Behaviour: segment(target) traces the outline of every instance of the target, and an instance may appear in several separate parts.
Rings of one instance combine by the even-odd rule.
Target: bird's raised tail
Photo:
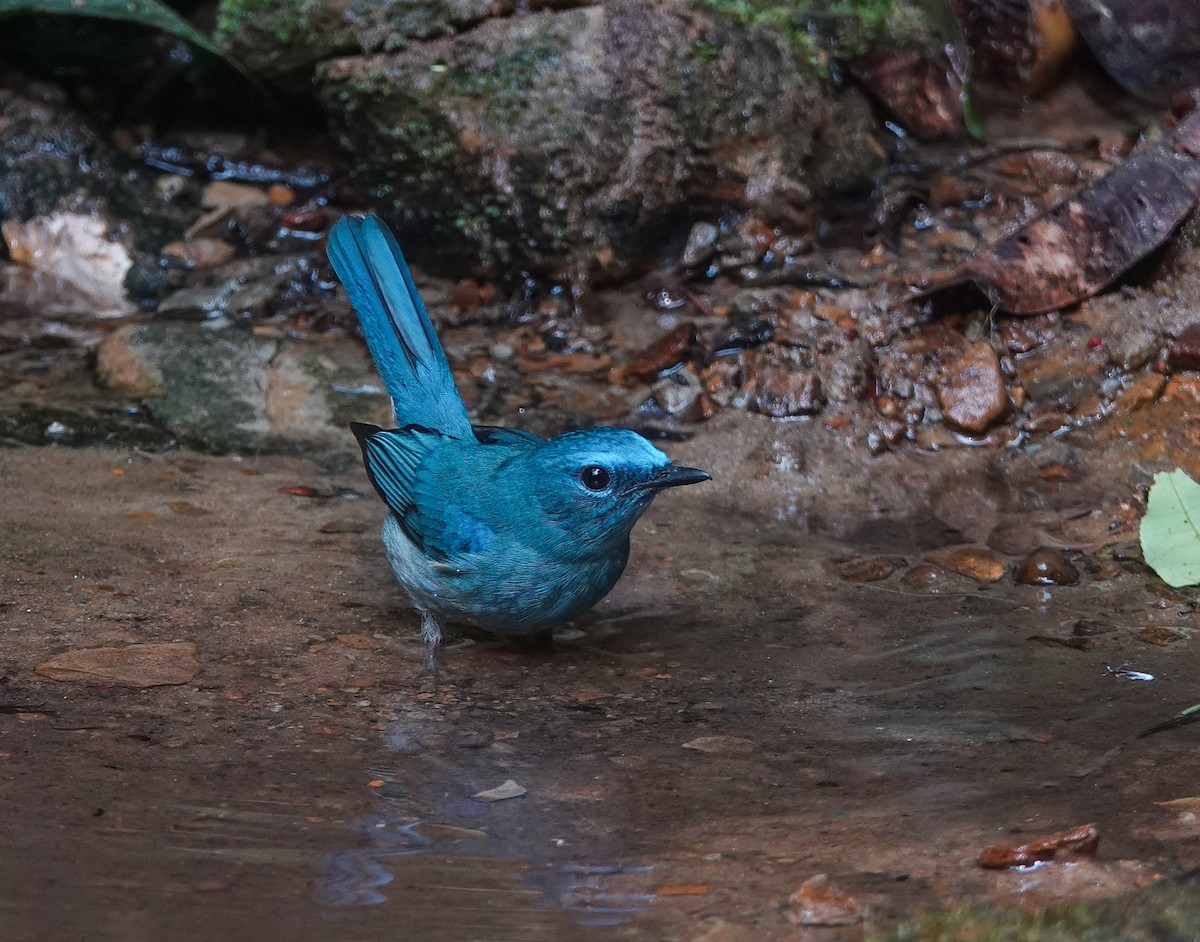
[[[415,425],[461,439],[472,439],[471,425],[433,326],[422,303],[398,243],[383,223],[371,215],[364,217],[344,216],[330,231],[327,252],[334,269],[347,292],[360,321],[374,362],[393,400],[398,426]]]

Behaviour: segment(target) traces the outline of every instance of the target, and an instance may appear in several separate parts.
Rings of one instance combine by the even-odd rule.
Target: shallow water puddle
[[[25,449],[0,453],[0,475],[29,501],[4,503],[0,797],[14,813],[0,819],[0,921],[5,939],[249,938],[267,930],[318,939],[694,938],[707,931],[758,939],[794,938],[801,905],[786,900],[819,873],[880,930],[922,909],[962,898],[1046,900],[1116,893],[1194,863],[1196,829],[1179,806],[1157,804],[1196,794],[1192,731],[1183,729],[1136,741],[1136,733],[1195,702],[1194,611],[1133,563],[1114,562],[1107,508],[1075,527],[1079,585],[1040,587],[1013,582],[1018,556],[1000,553],[1008,573],[993,584],[923,569],[931,552],[963,539],[915,505],[868,528],[830,503],[817,533],[717,479],[710,494],[658,504],[637,536],[628,577],[571,642],[552,652],[521,649],[479,636],[449,647],[437,677],[422,669],[416,620],[397,599],[375,533],[379,511],[370,502],[297,500],[279,489],[300,484],[331,492],[361,483],[356,472],[328,473],[297,459],[230,460],[177,453],[133,462],[117,451]],[[193,642],[202,669],[191,682],[142,690],[46,679],[34,667],[61,651],[149,642]],[[982,850],[1095,822],[1100,854],[1018,872],[978,868]],[[996,506],[995,533],[1037,528],[1076,511],[1059,493],[1057,511]],[[512,781],[525,793],[492,801],[477,797]],[[180,499],[206,513],[171,513]],[[863,924],[829,931],[849,939]]]

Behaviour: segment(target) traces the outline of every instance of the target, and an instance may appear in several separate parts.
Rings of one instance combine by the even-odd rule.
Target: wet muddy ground
[[[1029,906],[1118,895],[1200,867],[1200,801],[1193,725],[1139,739],[1136,734],[1200,700],[1194,595],[1169,589],[1141,563],[1136,531],[1151,473],[1178,466],[1200,474],[1200,231],[1194,221],[1119,289],[1058,313],[1018,319],[975,305],[940,313],[894,303],[1027,216],[1119,164],[1136,139],[1069,108],[1058,121],[1088,138],[1077,146],[1014,142],[958,159],[914,157],[842,233],[782,234],[752,219],[693,228],[678,260],[636,283],[591,289],[419,279],[473,416],[550,433],[591,421],[627,424],[662,438],[675,459],[713,472],[713,482],[663,495],[637,529],[629,571],[608,599],[544,651],[472,633],[448,645],[437,673],[424,669],[418,623],[394,583],[377,534],[382,514],[344,425],[384,407],[347,306],[324,271],[319,237],[339,211],[327,205],[234,209],[235,227],[171,248],[188,270],[159,306],[98,323],[93,299],[61,305],[61,285],[13,264],[0,265],[0,803],[0,942],[70,939],[552,940],[849,941],[885,936],[916,914],[970,900]],[[982,869],[982,851],[1094,824],[1099,848],[1023,869]],[[166,173],[159,182],[198,217],[208,181]],[[111,661],[134,650],[144,658],[114,681]],[[177,362],[210,346],[221,357]]]
[[[283,457],[216,458],[182,451],[20,448],[0,452],[2,559],[0,570],[0,802],[0,924],[5,942],[63,938],[550,939],[857,939],[925,910],[971,899],[1035,903],[1116,894],[1200,864],[1193,727],[1135,740],[1136,733],[1197,701],[1196,613],[1187,596],[1167,589],[1136,558],[1138,468],[1148,449],[1132,419],[1033,446],[872,455],[815,421],[778,422],[744,415],[719,418],[672,456],[713,470],[713,484],[662,497],[639,527],[625,580],[551,652],[473,635],[448,646],[438,674],[423,669],[417,623],[390,577],[376,533],[382,511],[359,468]],[[40,676],[37,665],[66,650],[165,642],[193,643],[198,670],[184,684],[144,687]],[[983,848],[1093,822],[1100,851],[1024,870],[983,870],[975,862]],[[850,927],[809,927],[788,897],[818,873],[854,900]],[[1041,545],[1063,550],[1050,573],[1075,585],[1021,585],[1013,577],[1026,554]],[[475,796],[513,780],[525,794],[492,802]],[[1135,420],[1161,428],[1167,413]]]

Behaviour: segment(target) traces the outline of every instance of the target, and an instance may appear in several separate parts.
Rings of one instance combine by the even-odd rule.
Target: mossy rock
[[[867,103],[853,90],[834,90],[787,42],[767,31],[730,22],[687,0],[648,4],[619,0],[598,6],[487,20],[466,33],[407,45],[393,54],[332,60],[319,70],[318,83],[325,108],[354,158],[358,178],[372,190],[410,255],[434,270],[570,270],[637,265],[681,233],[680,224],[698,214],[747,210],[777,222],[803,223],[815,192],[869,178],[879,166]]]
[[[385,52],[404,47],[408,41],[448,35],[475,25],[488,17],[512,13],[512,0],[404,0],[392,3],[380,3],[375,0],[221,0],[218,11],[215,37],[227,52],[251,71],[270,80],[298,74],[304,79],[318,63],[336,54]]]

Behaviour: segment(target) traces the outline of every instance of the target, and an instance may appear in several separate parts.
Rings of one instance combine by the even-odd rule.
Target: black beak
[[[711,475],[707,472],[696,468],[668,465],[656,471],[651,479],[640,486],[647,489],[659,489],[669,487],[693,484],[711,480]]]

